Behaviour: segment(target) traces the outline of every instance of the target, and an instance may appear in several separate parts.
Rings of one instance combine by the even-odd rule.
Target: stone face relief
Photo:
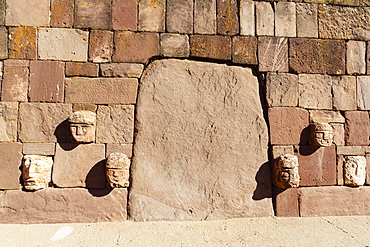
[[[295,188],[299,186],[300,176],[299,177],[298,166],[299,168],[298,160],[297,156],[291,154],[287,154],[285,155],[280,155],[274,162],[274,183],[277,187],[282,188]]]
[[[80,143],[86,143],[95,142],[96,115],[95,113],[90,111],[76,111],[71,115],[69,119],[70,125],[70,130],[72,135],[75,142]]]
[[[48,156],[36,155],[25,155],[23,158],[22,174],[24,182],[24,187],[28,190],[37,190],[47,188],[49,183],[51,180],[51,173],[53,162],[52,157]]]
[[[331,126],[327,123],[314,123],[310,124],[310,144],[312,145],[324,147],[331,146],[333,141],[333,131]]]
[[[345,185],[354,186],[360,186],[364,185],[366,176],[366,158],[363,156],[345,156],[344,161],[344,183]]]
[[[129,185],[129,173],[130,161],[126,155],[122,153],[111,153],[108,158],[106,164],[106,175],[108,182],[109,186],[113,188],[128,187]]]

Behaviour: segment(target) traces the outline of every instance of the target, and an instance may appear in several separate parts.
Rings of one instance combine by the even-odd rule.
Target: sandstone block
[[[318,36],[318,24],[317,15],[318,9],[317,4],[303,3],[298,3],[296,4],[296,8],[297,14],[296,12],[297,30],[297,36],[300,37],[310,37],[317,38]]]
[[[83,1],[75,1],[74,25],[75,28],[82,28],[87,29],[85,28],[100,29],[110,29],[111,25],[111,0],[85,0]]]
[[[289,68],[288,67],[288,38],[272,37],[258,37],[258,51],[259,71],[267,71],[276,72],[274,71],[283,72],[288,72]]]
[[[93,104],[85,103],[76,103],[72,104],[72,107],[74,112],[76,111],[80,111],[80,110],[96,112],[97,108],[97,105]]]
[[[255,37],[238,36],[234,36],[232,39],[232,60],[234,63],[245,64],[258,64],[257,59],[257,38]]]
[[[49,20],[50,0],[6,0],[6,25],[9,26],[49,26]]]
[[[119,153],[123,153],[127,155],[127,157],[131,159],[132,155],[133,144],[108,144],[110,143],[106,144],[106,158],[109,154],[118,152]]]
[[[142,79],[137,107],[137,133],[135,145],[135,154],[131,168],[132,184],[129,201],[130,215],[133,220],[181,220],[218,219],[228,217],[272,216],[271,191],[271,172],[267,163],[267,146],[268,142],[267,129],[259,99],[258,79],[252,75],[251,69],[210,63],[169,59],[152,62]],[[249,157],[248,161],[242,157]],[[169,93],[174,96],[168,97]]]
[[[370,183],[370,154],[366,154],[365,159],[366,157],[366,178],[365,185],[369,185]]]
[[[338,146],[337,149],[337,154],[344,155],[365,155],[366,151],[366,146]]]
[[[30,61],[28,60],[24,60],[10,59],[6,59],[8,60],[4,60],[4,65],[7,66],[16,66],[29,67],[30,63]]]
[[[138,80],[134,78],[91,78],[75,77],[73,78],[66,79],[65,102],[72,103],[84,103],[107,104],[135,104],[137,94]]]
[[[333,142],[334,142],[336,146],[343,146],[345,145],[344,136],[344,126],[343,124],[333,123],[331,124],[330,124],[333,130]]]
[[[0,199],[1,207],[9,210],[4,210],[0,222],[5,223],[32,224],[39,223],[79,223],[111,221],[121,221],[126,220],[127,216],[126,206],[127,200],[127,189],[123,188],[111,190],[112,189],[81,189],[83,188],[67,189],[49,188],[31,193],[22,191],[11,191],[1,194]]]
[[[342,185],[344,184],[343,173],[343,166],[344,156],[342,155],[337,155],[337,168],[336,172],[338,173],[336,173],[337,179],[337,185]]]
[[[11,62],[15,65],[14,67],[11,63],[5,62],[3,79],[1,89],[2,89],[1,98],[2,101],[27,101],[28,99],[27,97],[29,81],[29,71],[28,66],[17,66],[17,62]]]
[[[97,64],[91,63],[71,62],[67,62],[66,65],[65,72],[66,76],[80,76],[93,77],[97,77],[99,73],[99,65]]]
[[[360,110],[370,110],[370,76],[361,76],[357,77],[357,105]]]
[[[216,34],[216,0],[195,0],[194,5],[194,33],[199,34]]]
[[[145,32],[137,33],[126,31],[117,31],[114,35],[114,39],[115,49],[113,55],[113,62],[124,62],[145,63],[153,56],[159,55],[160,51],[159,46],[159,35],[156,33],[151,33]]]
[[[336,110],[344,111],[345,110],[356,110],[357,108],[356,95],[356,77],[354,76],[341,76],[339,77],[332,77],[332,84],[333,104],[333,108]]]
[[[317,109],[332,109],[332,101],[331,86],[332,84],[331,77],[327,75],[311,74],[301,74],[298,76],[299,88],[299,106],[304,108]]]
[[[296,4],[293,2],[276,2],[275,5],[275,35],[277,36],[292,37],[296,37]]]
[[[65,64],[64,62],[50,61],[31,61],[30,66],[29,98],[30,101],[56,102],[64,102],[64,78]]]
[[[111,62],[111,59],[113,51],[113,32],[104,30],[93,30],[90,32],[89,49],[89,61],[96,63]]]
[[[5,25],[6,8],[6,2],[7,1],[3,0],[1,1],[0,2],[0,25]]]
[[[166,32],[189,33],[193,33],[193,0],[167,0],[166,15]]]
[[[290,48],[289,46],[290,62],[289,60],[290,69],[298,73],[309,73],[332,74],[344,74],[345,70],[345,45],[344,41],[334,40],[305,39],[302,38],[294,38],[290,40]]]
[[[54,155],[55,153],[55,143],[23,143],[23,154],[28,155]]]
[[[38,57],[41,59],[64,60],[65,61],[87,61],[88,41],[88,32],[80,30],[73,29],[55,28],[40,28],[38,31]]]
[[[99,143],[133,143],[134,127],[134,106],[130,105],[110,105],[108,106],[99,106],[97,113],[97,120],[96,141]]]
[[[1,169],[0,178],[0,190],[7,190],[20,189],[21,187],[20,180],[21,172],[19,168],[21,165],[22,155],[21,151],[22,151],[22,143],[0,143],[0,154],[2,158],[2,162],[0,164],[0,171]]]
[[[138,29],[140,31],[159,32],[164,32],[165,30],[165,18],[166,0],[155,0],[157,1],[149,0],[140,0],[139,3]]]
[[[294,107],[298,105],[298,76],[293,74],[283,73],[268,73],[266,77],[266,96],[267,102],[269,107],[282,106],[292,106]]]
[[[72,112],[72,108],[71,104],[41,103],[21,103],[19,107],[19,140],[22,142],[58,142],[62,141],[67,142],[70,140],[70,135],[68,123],[66,126],[66,121]]]
[[[239,33],[238,7],[238,1],[236,0],[217,0],[217,33],[223,35],[235,35]]]
[[[298,193],[298,189],[296,188],[290,188],[285,190],[275,187],[273,187],[274,193],[274,202],[275,216],[280,217],[299,217],[299,212]]]
[[[136,31],[137,29],[137,19],[138,5],[138,1],[134,0],[123,1],[119,0],[113,0],[112,3],[112,28],[115,30],[127,30]]]
[[[6,28],[4,27],[0,27],[0,59],[4,59],[8,58],[8,32]]]
[[[246,0],[241,0],[239,9],[240,13],[240,34],[243,35],[249,35],[254,36],[255,34],[255,6],[254,1]]]
[[[310,118],[310,122],[313,123],[343,123],[345,122],[345,118],[341,115],[341,113],[337,111],[319,110],[309,110]]]
[[[166,57],[188,57],[190,53],[189,37],[187,35],[162,33],[160,36],[161,55],[162,55]]]
[[[351,6],[359,6],[360,4],[360,0],[334,0],[334,4],[340,5]]]
[[[57,143],[54,160],[54,165],[52,175],[52,181],[55,186],[60,187],[76,187],[99,188],[104,188],[106,183],[105,172],[105,146],[102,144],[86,144],[82,145],[70,144],[63,144]]]
[[[50,22],[50,26],[52,27],[65,28],[72,27],[73,23],[74,7],[74,0],[51,0],[51,14],[50,18],[51,18]]]
[[[256,7],[256,34],[259,36],[267,35],[268,36],[274,36],[274,11],[271,4],[268,2],[257,2],[255,3]]]
[[[308,111],[300,108],[278,107],[268,108],[268,115],[270,126],[270,137],[272,145],[296,145],[300,143],[304,144],[308,142],[308,137],[307,128],[309,124],[309,120]]]
[[[366,52],[366,43],[362,41],[348,41],[347,44],[347,55],[346,53],[347,62],[346,64],[347,74],[365,74],[366,70],[366,64],[365,60]]]
[[[215,36],[199,35],[190,35],[190,40],[191,56],[215,59],[226,60],[231,60],[231,41],[230,37],[214,35]]]
[[[127,77],[140,78],[144,68],[144,64],[124,63],[111,63],[109,64],[101,64],[100,67],[101,74],[102,76],[113,77]]]
[[[6,142],[10,141],[14,142],[17,141],[17,131],[18,109],[18,103],[16,102],[0,102],[0,127],[1,125],[0,132],[0,141],[6,141]]]
[[[345,121],[345,139],[346,145],[351,146],[365,146],[369,145],[370,123],[369,116],[368,112],[364,111],[347,111],[344,113]]]
[[[273,159],[275,159],[280,156],[282,155],[291,154],[293,155],[294,154],[294,150],[293,146],[272,146],[272,155]]]
[[[32,27],[9,27],[9,58],[20,59],[36,59],[37,50],[36,41],[36,28]]]

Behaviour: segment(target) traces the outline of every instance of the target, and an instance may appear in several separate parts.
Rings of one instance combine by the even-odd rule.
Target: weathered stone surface
[[[304,108],[317,109],[332,109],[332,99],[331,88],[332,84],[331,77],[327,75],[311,74],[298,74],[299,94],[299,106]]]
[[[97,113],[97,122],[96,141],[99,143],[133,143],[134,127],[134,106],[130,105],[111,105],[109,106],[99,106]]]
[[[50,0],[6,0],[6,25],[9,26],[49,26],[49,20]]]
[[[117,152],[126,154],[129,159],[130,157],[131,159],[132,155],[133,144],[106,144],[106,158],[109,154]]]
[[[338,146],[337,149],[337,153],[343,155],[365,155],[366,151],[366,146]]]
[[[310,137],[309,144],[313,146],[320,147],[327,147],[332,145],[333,143],[333,130],[330,124],[328,123],[310,123]]]
[[[4,60],[4,65],[7,66],[18,66],[29,67],[30,63],[30,61],[28,60],[24,60],[10,59],[6,59],[8,60]]]
[[[75,28],[85,28],[100,29],[110,29],[111,23],[111,0],[84,0],[82,1],[75,1],[74,25]]]
[[[77,111],[73,112],[69,119],[68,118],[70,131],[72,137],[72,141],[75,143],[88,143],[95,142],[96,124],[96,113],[91,111],[81,110],[82,111]]]
[[[345,156],[344,159],[344,184],[350,186],[360,186],[364,185],[366,178],[366,160],[365,156]]]
[[[0,153],[2,162],[0,162],[0,171],[1,169],[0,178],[0,189],[4,190],[19,189],[21,188],[20,180],[21,172],[19,168],[21,165],[22,155],[21,151],[22,151],[22,143],[0,143]]]
[[[299,187],[300,180],[299,171],[299,165],[297,156],[296,156],[292,154],[285,154],[277,157],[273,162],[273,184],[278,187],[281,188],[286,189],[291,188],[295,188]]]
[[[293,2],[276,2],[275,5],[275,36],[294,37],[296,36],[296,4]]]
[[[73,107],[73,111],[87,110],[88,111],[96,112],[97,109],[97,105],[88,103],[75,103],[71,106]]]
[[[65,72],[66,76],[80,76],[93,77],[97,77],[99,73],[99,65],[97,64],[91,63],[71,62],[67,62],[66,65]]]
[[[294,151],[293,146],[272,146],[272,155],[273,159],[275,159],[279,156],[287,154],[294,154]]]
[[[74,5],[74,0],[51,0],[51,14],[50,19],[51,17],[50,23],[51,27],[56,27],[63,28],[72,27],[73,23]]]
[[[223,35],[235,35],[239,33],[238,7],[238,1],[236,0],[217,0],[217,33]]]
[[[23,149],[22,153],[26,155],[54,155],[55,153],[55,143],[23,143]]]
[[[6,0],[1,0],[0,3],[0,25],[5,25],[6,8]]]
[[[86,144],[82,145],[57,143],[56,148],[52,177],[53,183],[58,187],[76,187],[99,188],[104,188],[106,183],[105,170],[105,148],[103,144]]]
[[[38,57],[41,59],[48,59],[70,61],[87,61],[88,43],[88,33],[89,32],[75,29],[53,28],[40,28],[38,31]]]
[[[93,30],[90,32],[89,49],[89,61],[91,61],[95,63],[98,63],[111,62],[111,58],[113,53],[113,32],[104,30]]]
[[[135,220],[158,220],[213,219],[229,217],[256,216],[272,216],[271,193],[271,172],[267,163],[267,129],[259,99],[257,78],[253,76],[250,69],[223,65],[190,61],[156,60],[150,65],[141,81],[137,110],[137,133],[135,147],[135,154],[131,169],[132,181],[129,206],[131,218]],[[174,96],[168,97],[169,93]]]
[[[300,186],[313,186],[336,185],[336,150],[334,145],[327,147],[320,147],[320,148],[313,146],[300,146],[297,154],[299,165],[299,172],[301,179]]]
[[[331,126],[333,130],[333,142],[334,142],[336,146],[341,146],[345,145],[344,138],[344,125],[342,124],[335,123],[331,123]]]
[[[166,15],[166,32],[189,33],[193,33],[193,0],[167,0]]]
[[[160,35],[161,56],[162,55],[166,57],[188,57],[190,53],[189,37],[187,35],[175,34],[164,33]]]
[[[234,63],[245,64],[258,64],[257,59],[257,37],[235,36],[232,39],[232,60]]]
[[[240,4],[239,10],[240,12],[240,34],[243,35],[249,35],[254,36],[255,34],[255,6],[254,1],[246,0],[241,0],[239,4]]]
[[[37,29],[33,27],[9,27],[9,58],[20,59],[36,59],[37,52],[36,39],[36,33]]]
[[[66,79],[65,102],[72,103],[84,103],[107,104],[135,104],[137,95],[138,80],[134,78],[92,78],[74,77],[72,78]]]
[[[18,103],[16,102],[0,102],[0,141],[13,141],[11,142],[17,141],[17,131],[18,109]]]
[[[113,62],[124,62],[145,63],[153,56],[159,55],[160,51],[159,46],[159,34],[155,33],[150,33],[146,32],[136,33],[128,31],[117,31],[114,35],[114,41],[115,47],[113,55]]]
[[[366,40],[370,40],[370,27],[368,24],[370,20],[370,8],[365,7],[361,8],[354,8],[339,6],[320,5],[318,9],[319,33],[320,38],[337,39],[345,39]]]
[[[354,188],[343,186],[331,186],[327,187],[317,187],[299,188],[300,211],[300,215],[304,217],[329,216],[338,216],[361,215],[369,215],[370,211],[368,206],[368,202],[370,199],[370,187],[364,187]]]
[[[342,40],[329,40],[313,39],[295,38],[290,39],[289,54],[290,58],[289,61],[290,69],[298,73],[308,73],[331,74],[345,74],[345,53],[346,55],[345,42]]]
[[[275,107],[268,110],[268,114],[270,126],[270,137],[272,145],[295,145],[300,143],[304,144],[308,142],[308,133],[303,132],[309,125],[309,121],[308,111],[304,109],[299,108],[279,107]]]
[[[56,102],[64,102],[64,82],[65,64],[64,62],[50,61],[31,61],[30,64],[29,92],[28,96],[30,101]]]
[[[366,157],[366,179],[365,184],[368,185],[370,184],[370,154],[366,154],[365,159]]]
[[[112,28],[115,30],[127,30],[136,31],[137,29],[137,17],[138,1],[136,0],[128,0],[124,1],[118,0],[113,0],[112,3]]]
[[[360,4],[360,0],[334,0],[334,2],[332,3],[340,5],[353,6],[359,6]]]
[[[345,122],[345,118],[341,115],[341,113],[337,111],[319,110],[309,110],[310,118],[310,122],[315,123],[343,123]]]
[[[341,76],[339,77],[332,77],[332,83],[333,105],[333,109],[343,111],[348,110],[356,110],[357,108],[356,95],[356,77],[354,76]]]
[[[0,207],[4,209],[0,217],[0,223],[20,223],[24,224],[47,223],[71,223],[86,222],[121,221],[126,220],[127,216],[126,205],[127,199],[127,190],[126,188],[110,190],[112,189],[80,189],[82,188],[69,189],[49,188],[32,193],[21,191],[9,191],[0,195]]]
[[[366,70],[366,63],[365,59],[366,53],[366,43],[362,41],[348,41],[347,44],[347,55],[346,53],[347,62],[346,64],[347,74],[365,74]]]
[[[298,189],[296,188],[282,189],[274,187],[273,186],[274,196],[274,202],[275,216],[282,217],[299,217],[299,212],[298,193]]]
[[[343,164],[344,156],[338,154],[337,157],[337,168],[336,173],[337,181],[337,185],[342,185],[344,184],[343,173]]]
[[[0,59],[4,59],[8,58],[8,32],[6,28],[4,27],[0,27]]]
[[[111,188],[117,188],[128,187],[129,185],[129,180],[130,176],[129,172],[130,168],[130,161],[128,157],[123,153],[111,153],[110,155],[109,153],[106,163],[106,174],[107,182]]]
[[[72,113],[72,108],[71,104],[41,103],[21,103],[19,107],[19,140],[22,142],[56,142],[63,141],[68,142],[70,135],[68,125],[64,124],[64,123]]]
[[[101,74],[102,76],[113,77],[127,77],[140,78],[143,70],[144,69],[144,65],[143,64],[125,63],[111,63],[109,64],[101,64],[100,67]]]
[[[194,5],[194,33],[199,34],[216,34],[216,0],[195,0]]]
[[[139,0],[139,5],[138,29],[140,31],[163,32],[165,31],[165,18],[166,0]]]
[[[274,12],[272,6],[269,2],[255,2],[256,6],[256,33],[258,36],[265,35],[270,36],[274,36]]]
[[[14,61],[10,63],[6,62],[9,60],[5,60],[4,72],[1,90],[2,88],[1,99],[3,101],[26,101],[29,99],[27,98],[29,79],[29,71],[28,66],[18,66],[17,62]],[[12,63],[15,65],[13,67]]]
[[[364,111],[347,111],[344,113],[345,121],[345,139],[346,145],[353,146],[365,146],[369,145],[370,123],[369,116],[368,112]]]
[[[22,163],[22,175],[24,187],[27,190],[34,191],[46,188],[48,187],[51,180],[51,172],[53,164],[53,160],[51,156],[37,155],[24,155]]]
[[[283,72],[288,72],[289,68],[288,67],[288,38],[272,37],[258,37],[258,51],[259,71],[267,71],[276,72],[274,71]]]
[[[283,73],[268,73],[266,77],[266,96],[267,102],[269,107],[282,106],[293,106],[293,107],[298,105],[298,76],[293,74]]]
[[[370,110],[370,76],[361,76],[357,77],[357,105],[360,110]]]
[[[296,6],[297,15],[296,19],[297,23],[297,36],[300,37],[312,37],[317,38],[318,36],[318,24],[317,15],[318,9],[317,4],[303,3],[297,3]]]
[[[207,58],[226,60],[231,60],[231,41],[230,37],[214,35],[215,36],[203,35],[190,35],[190,40],[191,56]]]

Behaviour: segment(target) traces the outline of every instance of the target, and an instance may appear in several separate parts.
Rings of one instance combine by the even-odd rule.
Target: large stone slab
[[[170,59],[154,61],[144,73],[138,98],[136,123],[137,133],[132,168],[132,187],[130,191],[130,215],[133,220],[193,220],[272,215],[270,170],[267,161],[267,147],[268,141],[267,128],[259,98],[257,78],[253,76],[251,69],[208,63]]]
[[[6,0],[6,25],[9,26],[48,26],[50,17],[49,10],[50,12],[50,0]]]
[[[1,157],[0,170],[0,189],[2,190],[21,189],[20,179],[21,173],[20,169],[22,156],[22,143],[0,143],[0,153]],[[0,211],[0,219],[1,217],[2,208]],[[2,201],[0,198],[0,202]]]

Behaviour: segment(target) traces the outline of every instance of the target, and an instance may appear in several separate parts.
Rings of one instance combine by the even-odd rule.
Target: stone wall
[[[370,191],[370,168],[364,186],[352,188],[344,185],[343,162],[346,156],[365,156],[370,167],[369,135],[370,87],[370,3],[366,0],[306,0],[300,1],[194,0],[0,0],[0,66],[1,70],[0,161],[0,223],[83,222],[161,219],[168,220],[260,216],[370,215],[370,209],[366,204]],[[24,155],[44,155],[53,157],[52,180],[48,188],[33,192],[23,189],[21,162]],[[270,163],[281,154],[296,154],[299,162],[300,187],[280,189],[272,185]],[[133,159],[131,188],[108,188],[105,176],[105,159],[112,152],[121,152]],[[95,142],[88,144],[73,144],[69,132],[68,119],[72,111],[90,110],[97,114]],[[333,129],[333,145],[326,147],[311,146],[309,140],[309,123],[329,123]],[[161,124],[139,115],[157,109],[167,116],[161,120],[174,119],[181,128],[170,127],[167,132],[160,128]],[[169,95],[153,94],[145,95],[144,88],[171,88],[171,82],[183,89]],[[202,136],[186,128],[198,129],[209,125]],[[197,120],[177,116],[198,109],[199,114],[187,115]],[[180,85],[189,81],[197,85],[196,90]],[[150,76],[156,76],[169,84],[156,84]],[[151,165],[158,150],[163,150],[157,156],[160,166]],[[187,148],[202,140],[200,146],[187,152]],[[142,140],[148,133],[154,136],[152,142]],[[169,146],[154,146],[157,142],[173,145],[174,153]],[[164,165],[166,154],[172,163],[168,167]],[[240,88],[254,93],[247,96],[240,92]],[[152,133],[151,129],[161,133],[160,140]],[[165,70],[172,65],[180,73]],[[217,81],[208,88],[203,83]],[[182,106],[191,104],[197,102],[192,109]],[[157,108],[147,104],[151,100],[156,103]],[[197,168],[198,157],[204,167]],[[146,195],[146,200],[139,199],[138,195]],[[267,160],[267,143],[269,148],[269,164]],[[170,80],[160,73],[168,73]],[[221,106],[229,112],[219,111]],[[245,121],[247,128],[241,128]]]

